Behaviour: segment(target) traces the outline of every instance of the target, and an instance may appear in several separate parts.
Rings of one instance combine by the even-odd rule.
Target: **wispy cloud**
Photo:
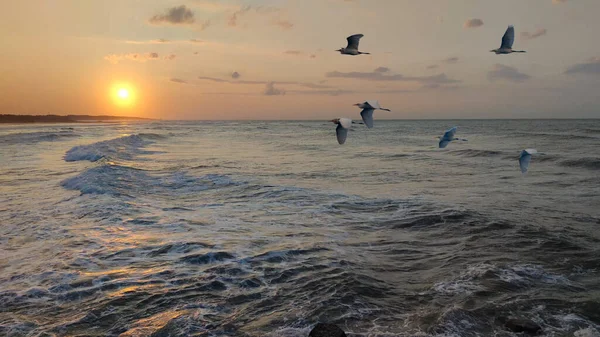
[[[429,76],[405,76],[401,74],[388,74],[389,70],[385,72],[377,71],[382,69],[378,68],[371,72],[344,72],[334,71],[326,73],[325,76],[331,78],[347,78],[372,81],[403,81],[408,82],[431,83],[448,84],[461,82],[461,81],[449,78],[443,73],[437,75]]]
[[[274,82],[271,82],[267,83],[264,91],[263,92],[264,95],[268,96],[285,95],[285,90],[278,88],[275,87],[275,83]]]
[[[188,82],[182,79],[176,78],[171,78],[170,81],[177,83],[183,84],[187,84]]]
[[[276,20],[274,23],[274,25],[278,26],[284,30],[289,30],[293,28],[294,26],[294,24],[287,20]]]
[[[183,25],[188,24],[192,24],[195,22],[194,13],[188,8],[184,5],[180,5],[166,10],[165,13],[156,15],[149,19],[149,23],[156,25],[164,24]]]
[[[138,62],[145,62],[149,60],[158,60],[159,58],[158,53],[151,52],[153,53],[139,54],[140,53],[119,54],[110,54],[105,56],[104,59],[114,64],[116,64],[124,60],[128,60]]]
[[[458,62],[459,60],[459,58],[457,57],[450,57],[448,58],[443,60],[444,63],[450,64],[454,64]]]
[[[567,0],[552,0],[552,3],[555,4],[559,4],[567,2]]]
[[[290,55],[299,56],[304,54],[304,52],[297,50],[290,50],[282,52],[287,55]]]
[[[595,57],[590,59],[586,62],[576,64],[568,68],[565,72],[567,74],[587,74],[600,75],[600,57]]]
[[[172,60],[176,58],[176,55],[175,54],[172,54],[165,56],[165,59],[168,60]]]
[[[390,68],[381,66],[381,67],[376,68],[374,71],[374,72],[381,73],[386,73],[390,71]]]
[[[234,80],[224,79],[212,77],[203,76],[199,76],[198,79],[220,83],[236,84],[241,85],[265,85],[274,82],[272,81],[268,81],[246,80]],[[320,84],[310,83],[291,81],[277,81],[276,83],[279,85],[292,85],[314,89],[324,89],[331,88],[331,86]]]
[[[439,68],[439,65],[430,65],[425,68],[429,69],[435,69]]]
[[[520,34],[523,39],[528,40],[534,39],[545,35],[547,34],[547,30],[543,28],[541,28],[531,33],[527,32],[523,32]]]
[[[464,24],[464,28],[475,28],[483,26],[484,22],[480,19],[476,18],[472,19],[470,19],[465,22]]]
[[[491,81],[504,80],[517,83],[524,82],[532,77],[524,73],[519,72],[516,68],[500,64],[495,64],[491,70],[487,74],[488,80]]]

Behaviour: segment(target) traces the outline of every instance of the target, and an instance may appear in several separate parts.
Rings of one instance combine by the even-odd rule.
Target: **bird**
[[[523,53],[527,52],[525,51],[517,50],[513,50],[512,48],[514,41],[515,38],[514,27],[513,25],[509,25],[504,35],[503,35],[501,44],[500,48],[489,51],[498,54]]]
[[[341,145],[345,143],[347,137],[348,131],[353,123],[354,123],[351,119],[347,118],[343,118],[339,117],[341,118],[337,118],[330,120],[335,124],[337,124],[336,133],[337,139],[339,144]]]
[[[389,109],[381,108],[379,102],[375,100],[368,100],[362,103],[353,104],[359,108],[363,109],[360,114],[365,125],[369,128],[373,128],[373,116],[374,110],[379,110],[392,111]]]
[[[458,140],[467,141],[467,139],[462,139],[454,137],[457,130],[456,126],[449,129],[448,129],[440,139],[439,144],[439,148],[445,148],[450,142],[454,140]]]
[[[347,41],[348,41],[347,47],[336,50],[345,55],[354,55],[352,56],[363,54],[370,54],[370,53],[358,51],[359,43],[360,39],[365,35],[361,34],[356,34],[351,36],[347,37]]]
[[[521,171],[524,175],[528,170],[532,155],[537,153],[539,152],[535,149],[523,149],[519,157],[519,163]]]

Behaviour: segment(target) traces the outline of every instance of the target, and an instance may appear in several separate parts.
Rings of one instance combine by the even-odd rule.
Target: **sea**
[[[353,337],[428,336],[432,337],[523,336],[509,331],[502,322],[509,318],[530,320],[541,326],[543,336],[600,337],[600,120],[376,120],[374,129],[354,124],[344,145],[337,144],[334,123],[319,121],[172,121],[61,124],[0,125],[0,336],[154,336],[305,337],[318,321],[336,324]],[[438,137],[452,126],[458,126],[457,137],[466,139],[438,149]],[[518,155],[524,148],[537,148],[526,175],[519,170]]]

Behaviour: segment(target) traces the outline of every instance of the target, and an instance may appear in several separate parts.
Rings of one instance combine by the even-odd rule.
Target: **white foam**
[[[141,153],[138,149],[150,143],[138,135],[130,135],[128,136],[120,137],[118,138],[94,143],[87,145],[76,146],[67,151],[64,157],[64,160],[69,162],[74,161],[90,161],[94,162],[104,158],[120,159],[129,160],[134,156]]]

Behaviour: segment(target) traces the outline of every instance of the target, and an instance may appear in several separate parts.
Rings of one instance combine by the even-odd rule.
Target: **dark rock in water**
[[[322,323],[318,323],[311,331],[309,334],[309,337],[346,337],[346,333],[337,326],[333,324]]]
[[[505,327],[514,332],[518,333],[523,332],[534,335],[541,332],[541,328],[538,324],[531,320],[525,319],[515,318],[517,319],[507,319],[504,324]]]

